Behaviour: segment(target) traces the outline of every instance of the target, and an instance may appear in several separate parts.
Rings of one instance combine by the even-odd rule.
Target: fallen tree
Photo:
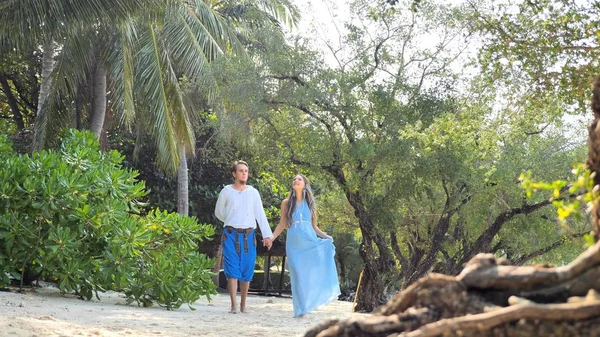
[[[600,290],[600,199],[597,192],[600,184],[600,76],[594,84],[592,103],[594,120],[589,127],[589,148],[587,166],[594,180],[595,199],[592,210],[594,235],[597,242],[568,265],[560,267],[532,266],[513,266],[507,260],[495,258],[492,254],[479,254],[469,261],[458,276],[431,274],[420,279],[399,293],[372,315],[344,320],[331,320],[323,322],[308,331],[305,337],[346,336],[384,336],[417,337],[452,336],[475,337],[595,336],[600,336],[600,296],[596,290]]]

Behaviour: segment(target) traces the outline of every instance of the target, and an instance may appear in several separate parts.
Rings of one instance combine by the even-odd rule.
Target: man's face
[[[246,165],[242,164],[237,164],[235,172],[232,173],[233,177],[234,177],[235,181],[243,184],[247,183],[248,177],[248,168]]]

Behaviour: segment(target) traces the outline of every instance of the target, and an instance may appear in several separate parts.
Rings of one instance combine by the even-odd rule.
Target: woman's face
[[[305,187],[305,182],[302,176],[298,175],[294,177],[292,184],[292,188],[297,191],[302,191]]]

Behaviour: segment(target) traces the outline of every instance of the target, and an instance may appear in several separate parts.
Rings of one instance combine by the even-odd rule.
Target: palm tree
[[[57,53],[55,46],[63,38],[72,34],[78,27],[97,22],[109,22],[113,24],[127,18],[137,10],[158,5],[158,0],[69,0],[25,0],[21,1],[9,0],[0,0],[0,48],[14,47],[18,49],[36,43],[41,47],[43,57],[37,113],[37,120],[45,119],[44,113],[47,109],[52,83],[51,75],[53,71],[55,57]],[[42,134],[37,136],[43,138],[44,130],[41,130]]]

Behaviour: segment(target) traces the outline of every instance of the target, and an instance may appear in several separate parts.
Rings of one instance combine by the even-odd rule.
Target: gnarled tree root
[[[596,243],[568,266],[554,268],[513,266],[501,259],[496,259],[489,254],[479,254],[466,264],[465,269],[456,277],[437,274],[432,274],[419,280],[397,295],[372,315],[344,320],[331,320],[314,327],[304,336],[398,336],[402,337],[471,336],[475,337],[494,336],[600,336],[600,296],[596,291],[600,286],[600,243]]]

